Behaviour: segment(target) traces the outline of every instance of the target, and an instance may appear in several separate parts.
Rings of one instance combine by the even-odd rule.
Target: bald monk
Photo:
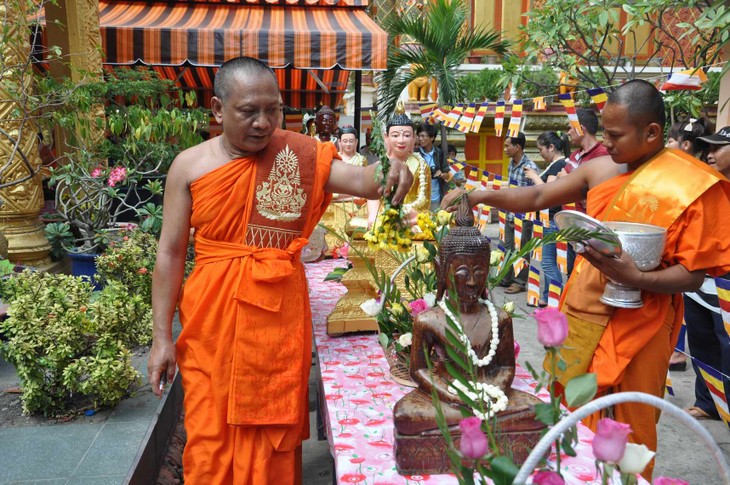
[[[668,228],[667,241],[660,266],[656,271],[640,272],[626,251],[620,258],[605,257],[589,246],[579,259],[563,293],[560,309],[569,317],[570,333],[561,354],[570,367],[557,377],[563,385],[573,376],[587,371],[596,373],[600,394],[639,390],[662,398],[671,353],[680,327],[683,313],[681,293],[696,290],[702,284],[704,272],[717,276],[730,270],[730,241],[724,232],[730,223],[730,181],[708,166],[677,150],[663,149],[664,104],[661,95],[651,84],[638,80],[626,83],[611,93],[603,111],[604,143],[613,161],[602,158],[591,160],[557,181],[532,187],[469,193],[471,204],[483,203],[516,212],[526,212],[587,198],[588,214],[600,220],[648,223]],[[624,404],[614,407],[614,419],[630,424],[633,432],[629,439],[657,450],[656,425],[660,411],[647,405]],[[612,308],[598,301],[608,279],[642,289],[643,307],[638,309]],[[449,208],[459,193],[449,193],[442,203]],[[601,416],[593,415],[586,421],[593,429]],[[654,464],[643,473],[650,480]]]
[[[162,376],[170,383],[179,364],[184,389],[185,423],[188,439],[183,458],[186,484],[292,484],[301,482],[301,442],[308,437],[307,386],[311,361],[311,316],[305,275],[299,254],[335,191],[371,199],[380,196],[374,173],[380,166],[358,167],[333,159],[336,154],[333,144],[277,129],[282,122],[282,104],[276,77],[266,65],[255,59],[242,57],[225,62],[216,75],[211,109],[224,134],[178,154],[169,171],[164,204],[164,220],[153,278],[153,341],[147,369],[152,390],[160,397]],[[413,180],[406,165],[394,159],[383,191],[388,194],[397,183],[393,201],[401,202]],[[181,292],[189,227],[195,227],[196,266]],[[175,346],[171,336],[172,319],[178,302],[182,331]]]

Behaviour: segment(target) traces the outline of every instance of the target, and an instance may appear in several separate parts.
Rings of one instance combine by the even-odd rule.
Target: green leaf
[[[502,455],[495,458],[491,461],[490,468],[486,472],[488,477],[492,479],[495,485],[511,485],[519,472],[519,468],[514,463],[508,456]]]
[[[595,373],[588,373],[572,378],[567,384],[565,390],[566,403],[571,407],[576,407],[581,406],[592,400],[597,391],[597,382]]]
[[[537,420],[549,426],[556,424],[554,409],[552,405],[548,403],[541,403],[535,405],[535,411]]]
[[[390,342],[388,335],[384,333],[379,333],[378,338],[379,341],[383,349],[387,349]]]

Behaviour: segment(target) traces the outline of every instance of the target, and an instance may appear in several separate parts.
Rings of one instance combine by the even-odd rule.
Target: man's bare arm
[[[381,169],[380,164],[375,164],[364,167],[360,167],[348,164],[339,160],[333,160],[328,181],[325,187],[326,191],[332,193],[344,193],[373,200],[381,197],[381,187],[375,176]],[[392,202],[400,203],[408,192],[413,182],[413,176],[405,163],[392,159],[390,171],[386,180],[385,192],[387,196],[395,185],[396,189]]]

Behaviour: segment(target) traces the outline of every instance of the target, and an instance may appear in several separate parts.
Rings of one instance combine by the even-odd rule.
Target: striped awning
[[[103,49],[106,54],[105,64],[124,65],[180,66],[185,64],[204,67],[217,67],[227,59],[243,55],[258,58],[273,68],[317,69],[382,70],[386,68],[387,35],[361,8],[298,6],[252,6],[246,3],[147,2],[100,0],[100,21]]]

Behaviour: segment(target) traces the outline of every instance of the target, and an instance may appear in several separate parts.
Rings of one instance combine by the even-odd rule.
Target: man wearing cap
[[[697,361],[719,371],[722,375],[722,381],[724,385],[726,400],[730,391],[730,380],[726,376],[730,375],[730,344],[723,321],[715,279],[707,275],[702,285],[697,291],[684,293],[684,316],[686,324],[688,341],[696,376],[695,387],[695,403],[685,410],[696,419],[721,419],[711,393],[704,378],[700,372]],[[709,145],[707,159],[709,165],[727,177],[730,177],[730,125],[712,135],[698,138]],[[719,278],[730,279],[730,273]]]

